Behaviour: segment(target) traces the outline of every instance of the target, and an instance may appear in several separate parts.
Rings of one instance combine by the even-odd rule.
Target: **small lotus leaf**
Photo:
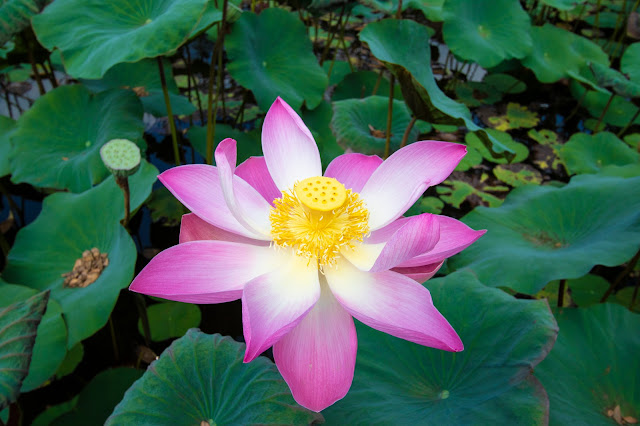
[[[632,312],[636,312],[640,313],[640,291],[635,296],[635,301],[634,299],[634,295],[636,292],[636,286],[632,287],[626,287],[618,291],[613,298],[609,298],[608,301],[621,305],[628,309],[631,309]]]
[[[493,129],[486,129],[487,134],[491,135],[495,140],[499,140],[502,145],[507,147],[516,153],[511,162],[517,163],[522,161],[528,157],[529,151],[525,144],[514,141],[513,139],[508,133]],[[485,146],[477,133],[467,133],[465,136],[465,143],[476,150],[487,160],[499,164],[505,164],[509,162],[506,158],[496,155]]]
[[[390,85],[388,79],[373,71],[359,71],[347,74],[341,82],[336,87],[332,96],[333,101],[345,100],[352,98],[363,98],[376,95],[386,97],[388,97],[390,92]],[[399,100],[403,99],[400,87],[397,83],[394,89],[394,98]]]
[[[478,0],[471,2],[464,0],[449,0],[444,3],[443,10],[444,23],[442,31],[445,42],[455,55],[465,60],[477,63],[486,68],[494,67],[504,60],[512,58],[522,58],[528,54],[532,47],[532,42],[530,34],[530,18],[517,0]]]
[[[34,345],[28,374],[24,380],[20,389],[22,393],[30,391],[40,386],[52,377],[62,362],[67,352],[66,344],[67,340],[67,329],[62,316],[62,310],[59,304],[49,297],[46,312],[37,330],[37,336]],[[28,287],[6,283],[0,279],[0,309],[18,301],[34,296],[38,292]]]
[[[525,91],[527,87],[525,83],[512,76],[508,74],[497,73],[495,74],[490,74],[486,75],[482,82],[486,85],[501,93],[508,94],[516,94],[521,93]]]
[[[631,102],[617,95],[609,102],[610,94],[597,91],[588,91],[585,96],[584,92],[586,89],[574,82],[570,87],[574,97],[583,99],[582,105],[589,110],[590,114],[594,117],[600,117],[605,108],[608,108],[602,119],[603,123],[607,123],[616,126],[622,127],[627,125],[635,117],[634,124],[640,124],[640,116],[636,116],[638,110]]]
[[[539,81],[546,83],[552,83],[566,77],[579,75],[581,69],[587,62],[598,63],[608,65],[608,57],[599,46],[585,38],[547,23],[541,27],[531,27],[531,34],[533,41],[533,48],[530,54],[522,60],[523,64],[534,72]]]
[[[106,3],[102,0],[57,0],[46,7],[44,11],[33,18],[32,23],[37,37],[41,44],[50,50],[57,48],[61,50],[67,73],[77,78],[95,79],[101,77],[114,65],[124,62],[136,62],[142,59],[165,55],[173,52],[184,43],[190,34],[197,26],[207,4],[207,0],[111,0]]]
[[[621,96],[627,98],[635,98],[640,97],[640,85],[628,79],[619,72],[607,66],[596,63],[590,64],[590,68],[599,86],[609,89]]]
[[[11,168],[13,182],[26,182],[35,186],[69,190],[73,192],[81,192],[102,181],[110,175],[100,158],[99,149],[111,139],[121,138],[135,141],[141,137],[143,129],[141,104],[133,92],[122,90],[110,90],[94,95],[81,85],[59,86],[37,100],[32,108],[21,117],[11,138],[12,143]]]
[[[640,133],[634,133],[632,134],[628,134],[623,137],[623,141],[628,144],[631,148],[638,152],[640,152]]]
[[[549,424],[615,424],[613,413],[617,406],[622,417],[640,418],[640,390],[637,385],[640,363],[640,359],[637,355],[640,350],[640,317],[615,304],[606,303],[585,308],[561,309],[556,316],[560,330],[556,344],[548,356],[536,369],[536,375],[544,385],[549,396],[550,410]]]
[[[594,135],[590,135],[583,133],[576,133],[561,147],[560,154],[570,174],[593,173],[599,172],[603,167],[611,165],[621,166],[636,163],[640,160],[640,154],[632,150],[612,133],[608,132],[601,132]]]
[[[186,333],[188,329],[198,327],[201,320],[201,313],[198,306],[192,304],[176,302],[168,302],[151,305],[147,309],[147,313],[151,335],[151,340],[156,341],[161,341],[182,336]],[[144,334],[141,318],[138,322],[138,329],[140,334]]]
[[[45,312],[50,292],[45,291],[0,309],[0,410],[2,410],[17,399],[23,382],[28,373],[31,360],[32,349],[35,343],[37,329]]]
[[[377,96],[372,96],[362,99],[350,99],[333,102],[334,113],[331,125],[338,144],[359,153],[369,154],[384,155],[386,139],[386,131],[389,99],[385,97]],[[411,119],[410,113],[403,101],[393,100],[393,109],[390,147],[391,153],[399,148],[405,131]],[[406,143],[414,143],[418,134],[417,129],[413,128]]]
[[[571,298],[575,304],[581,307],[587,307],[598,303],[609,287],[609,282],[601,276],[590,274],[573,280],[567,280],[567,285],[571,290]]]
[[[252,91],[261,109],[266,111],[279,95],[297,111],[305,101],[307,107],[312,109],[320,103],[328,82],[327,75],[318,64],[304,25],[297,17],[280,8],[269,8],[258,15],[248,12],[243,13],[239,20],[233,24],[232,30],[225,40],[225,46],[230,60],[228,71],[237,82]],[[274,34],[279,36],[276,44],[273,39]]]
[[[471,146],[467,145],[467,152],[466,154],[455,169],[455,171],[466,171],[476,166],[481,164],[483,160],[482,154],[477,150]]]
[[[622,178],[593,175],[581,175],[562,188],[528,185],[514,189],[508,196],[501,207],[493,209],[478,207],[461,220],[474,229],[488,229],[487,235],[448,262],[452,269],[468,267],[477,273],[479,280],[488,285],[509,288],[527,294],[535,294],[553,279],[568,279],[582,277],[596,264],[611,266],[622,264],[637,252],[640,241],[640,178]]]
[[[497,207],[501,205],[503,200],[485,191],[500,192],[508,192],[509,188],[504,186],[482,186],[478,188],[465,181],[455,180],[447,180],[435,189],[442,200],[456,208],[460,208],[463,202],[475,196],[474,205],[481,204],[491,207]]]
[[[345,398],[322,412],[329,424],[428,424],[433,425],[456,424],[544,424],[548,414],[547,401],[542,389],[530,375],[532,369],[549,353],[557,334],[557,325],[545,301],[518,300],[499,290],[485,287],[469,272],[459,272],[443,278],[429,280],[427,284],[435,304],[461,337],[465,347],[462,353],[451,353],[410,343],[358,324],[358,351],[354,381],[350,391]]]
[[[10,137],[15,129],[16,121],[6,116],[0,116],[0,177],[4,176],[11,173],[9,159],[9,155],[11,150]]]
[[[471,131],[476,131],[483,142],[490,146],[493,151],[507,155],[513,154],[512,150],[487,133],[473,122],[469,109],[463,104],[456,102],[445,95],[436,83],[430,66],[425,66],[431,59],[428,28],[410,20],[385,19],[367,25],[360,33],[360,39],[368,44],[373,54],[394,72],[402,88],[403,96],[408,106],[417,118],[435,124],[447,124],[464,125]]]
[[[482,83],[471,81],[455,85],[455,91],[458,99],[466,105],[472,107],[488,104],[489,105],[496,103],[502,99],[502,93],[492,86]]]
[[[493,170],[493,174],[501,181],[513,187],[517,187],[530,184],[539,184],[542,182],[543,178],[540,172],[536,169],[526,164],[515,164],[511,165],[498,165]]]
[[[245,345],[219,335],[207,335],[193,328],[183,337],[175,341],[148,369],[142,378],[133,384],[107,421],[105,425],[166,424],[175,426],[209,424],[308,424],[323,417],[299,406],[295,403],[286,384],[271,361],[261,356],[247,364],[243,364]]]
[[[123,63],[115,65],[107,71],[101,80],[84,80],[83,84],[95,93],[113,88],[131,89],[138,95],[146,112],[158,117],[167,117],[167,111],[161,84],[157,60],[144,59],[134,63]],[[186,97],[180,95],[178,88],[172,76],[171,66],[165,60],[164,67],[172,112],[177,115],[190,115],[196,110]]]
[[[620,66],[623,73],[627,75],[633,81],[640,84],[640,42],[637,42],[630,45],[625,51],[622,57]]]
[[[516,103],[509,102],[507,106],[506,113],[504,116],[490,117],[489,122],[493,124],[495,129],[501,131],[505,131],[513,129],[534,127],[538,124],[539,120],[537,113],[528,110],[526,107]]]
[[[98,186],[80,194],[56,193],[45,198],[42,211],[35,221],[18,232],[14,245],[8,255],[8,262],[2,276],[5,280],[40,290],[51,289],[51,297],[61,305],[68,329],[67,347],[72,348],[76,343],[93,334],[106,323],[120,291],[131,282],[137,257],[135,245],[128,233],[120,224],[120,219],[124,216],[123,195],[112,176]],[[109,262],[94,282],[85,287],[64,287],[62,274],[72,272],[76,260],[82,257],[83,251],[97,247],[101,253],[107,253]],[[157,169],[144,161],[140,170],[128,179],[131,190],[131,208],[136,209],[147,198],[157,174]]]

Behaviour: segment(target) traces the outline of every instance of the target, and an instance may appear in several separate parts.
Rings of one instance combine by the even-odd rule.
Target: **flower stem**
[[[636,297],[637,299],[638,292],[640,285],[640,278],[636,280],[636,285],[635,285],[633,293],[630,304],[629,305],[629,310],[633,310],[633,306],[635,305]]]
[[[616,278],[614,282],[610,285],[608,289],[602,297],[600,301],[602,303],[604,303],[622,280],[633,270],[636,264],[640,258],[640,249],[629,262],[625,268]]]
[[[126,228],[130,218],[130,191],[128,181],[128,177],[116,177],[116,182],[123,192],[124,200],[124,215],[123,224]]]
[[[598,130],[603,119],[612,101],[615,96],[615,93],[612,93],[599,118],[594,130],[596,134],[600,131]]]
[[[640,108],[638,108],[636,112],[629,122],[625,125],[625,127],[620,130],[617,134],[616,136],[619,138],[623,137],[622,136],[635,121],[638,117],[640,114]]]
[[[173,147],[175,164],[178,166],[180,165],[180,157],[177,137],[177,133],[173,115],[169,96],[163,64],[162,57],[158,55],[157,60],[159,69],[159,73],[164,97],[166,107],[170,130],[172,138]]]
[[[566,288],[566,279],[562,279],[559,284],[558,297],[557,306],[559,307],[563,307],[564,303],[564,295]]]
[[[407,143],[408,137],[418,117],[414,116],[413,115],[403,135],[402,142],[401,140],[400,148],[404,147]]]
[[[395,85],[395,75],[391,74],[390,84],[389,97],[387,118],[386,135],[384,156],[385,160],[390,154],[390,143],[392,122],[393,110],[394,87]]]

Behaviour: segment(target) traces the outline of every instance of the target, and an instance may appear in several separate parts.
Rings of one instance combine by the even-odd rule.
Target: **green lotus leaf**
[[[267,111],[278,95],[298,111],[304,101],[311,110],[320,103],[328,83],[327,75],[318,64],[304,25],[297,17],[280,8],[269,8],[258,15],[248,12],[243,13],[239,20],[233,24],[232,30],[225,40],[225,45],[229,59],[228,70],[231,75],[238,83],[252,91],[261,109]],[[273,39],[273,34],[278,34],[277,44]]]
[[[531,27],[531,34],[533,41],[533,48],[530,54],[522,60],[523,64],[534,72],[538,80],[544,83],[552,83],[566,77],[573,76],[579,76],[581,68],[588,62],[608,65],[608,57],[599,46],[585,38],[547,23],[541,27]]]
[[[457,98],[466,105],[470,107],[474,107],[484,105],[491,105],[496,103],[502,99],[502,93],[498,91],[493,87],[479,82],[469,81],[471,82],[464,82],[456,85],[455,90]]]
[[[237,162],[239,164],[251,156],[262,156],[260,131],[256,130],[245,132],[235,129],[228,125],[217,123],[215,130],[215,141],[219,142],[227,138],[231,138],[237,141]],[[206,126],[191,126],[187,132],[187,137],[197,152],[201,155],[206,158],[206,138],[207,130]]]
[[[0,177],[4,176],[11,173],[9,159],[9,155],[11,150],[10,137],[15,129],[16,121],[6,116],[0,116]]]
[[[458,165],[455,169],[455,171],[466,171],[476,166],[481,164],[483,160],[482,154],[477,150],[471,146],[467,146],[467,152]]]
[[[35,186],[62,189],[68,189],[73,192],[81,192],[102,181],[110,175],[101,160],[99,151],[103,144],[112,139],[121,138],[135,141],[141,138],[143,129],[141,104],[133,92],[122,90],[110,90],[94,95],[81,85],[60,86],[37,100],[32,108],[27,111],[18,121],[16,130],[11,139],[13,145],[11,158],[12,180],[17,183],[26,182]]]
[[[35,221],[18,231],[14,245],[7,258],[8,262],[2,276],[7,281],[40,290],[51,289],[51,297],[61,305],[68,330],[67,348],[71,348],[78,342],[91,335],[105,325],[118,297],[119,292],[131,282],[137,257],[135,244],[125,229],[119,224],[124,214],[123,195],[112,176],[98,186],[80,194],[56,193],[45,198],[42,211]],[[62,274],[71,272],[77,259],[81,258],[84,251],[97,247],[101,253],[107,253],[109,263],[100,274],[96,281],[85,287],[64,287]],[[157,169],[144,160],[141,169],[128,179],[131,190],[131,207],[133,211],[143,203],[150,193],[152,184],[156,179]]]
[[[525,83],[512,76],[508,74],[497,73],[495,74],[490,74],[486,75],[482,82],[484,84],[503,94],[516,94],[521,93],[525,91],[527,87]]]
[[[610,94],[597,91],[588,91],[585,96],[584,91],[587,89],[574,82],[569,86],[574,97],[583,99],[582,105],[589,110],[590,114],[595,117],[600,117],[606,106],[607,110],[602,120],[605,123],[620,127],[626,126],[635,116],[634,124],[640,124],[640,116],[636,116],[638,108],[625,99],[616,95],[609,103]]]
[[[623,141],[633,149],[639,152],[640,152],[640,133],[631,133],[633,134],[628,134],[623,137]]]
[[[640,41],[629,45],[625,51],[622,57],[620,66],[623,73],[627,75],[633,81],[640,84]]]
[[[0,309],[0,410],[2,410],[17,399],[23,382],[28,373],[31,359],[32,350],[35,343],[37,330],[46,309],[50,293],[46,291],[16,302],[10,305]]]
[[[469,424],[544,424],[548,414],[547,401],[543,391],[530,376],[533,368],[547,355],[557,336],[557,326],[546,302],[541,300],[518,300],[499,290],[483,286],[470,272],[462,271],[443,278],[429,280],[427,284],[436,306],[458,333],[465,347],[462,353],[451,353],[411,343],[358,324],[358,351],[354,381],[347,396],[322,412],[329,424],[430,424],[434,425]]]
[[[543,179],[542,175],[538,170],[531,166],[526,164],[514,164],[510,165],[499,165],[493,168],[493,174],[501,181],[513,187],[517,187],[530,184],[541,184]]]
[[[497,207],[501,205],[503,200],[485,191],[500,192],[508,192],[509,188],[504,186],[484,186],[477,188],[467,182],[456,180],[447,180],[435,189],[443,201],[458,209],[461,207],[462,203],[471,197],[475,197],[490,207]]]
[[[448,262],[452,269],[470,267],[482,282],[489,286],[506,287],[525,294],[535,294],[553,279],[571,279],[583,276],[595,265],[615,266],[624,263],[636,253],[640,244],[640,178],[623,178],[594,175],[581,175],[562,188],[528,185],[514,189],[507,197],[501,207],[493,209],[478,207],[461,220],[474,229],[488,229],[487,235]]]
[[[116,405],[118,404],[129,387],[142,376],[143,371],[137,369],[125,367],[120,367],[102,371],[97,375],[85,386],[77,397],[77,401],[72,409],[68,412],[56,418],[49,425],[54,426],[104,424]]]
[[[67,73],[76,78],[96,79],[101,77],[114,65],[124,62],[136,62],[142,59],[170,54],[183,44],[198,24],[207,4],[207,0],[112,0],[107,3],[101,0],[57,0],[46,7],[44,11],[32,19],[32,24],[37,37],[41,44],[50,50],[57,48],[61,50]]]
[[[77,402],[79,397],[77,395],[69,401],[62,403],[48,406],[46,410],[38,415],[31,424],[31,426],[50,426],[54,420],[71,411],[77,406]]]
[[[625,287],[617,292],[614,297],[607,300],[620,305],[621,305],[628,309],[631,309],[632,312],[636,312],[640,313],[640,298],[636,293],[635,300],[632,307],[632,302],[634,299],[635,287]]]
[[[527,134],[530,138],[542,145],[553,146],[558,142],[558,135],[554,132],[550,130],[544,129],[538,130],[530,129]]]
[[[198,306],[192,304],[175,302],[153,304],[147,308],[147,313],[151,335],[151,340],[156,341],[161,341],[182,336],[186,333],[188,329],[198,327],[201,320],[201,313]],[[141,318],[138,322],[138,329],[140,334],[144,334]]]
[[[379,73],[372,71],[359,71],[347,74],[341,82],[336,87],[332,96],[332,101],[344,100],[354,98],[363,98],[375,95],[388,97],[390,92],[390,85],[388,80],[383,77],[381,78]],[[403,99],[400,87],[397,83],[394,88],[394,98],[399,100]],[[376,90],[375,94],[372,92]]]
[[[583,133],[576,133],[561,147],[560,154],[570,174],[593,173],[599,172],[603,167],[611,165],[621,166],[636,163],[640,160],[640,154],[632,150],[612,133],[608,132],[601,132],[594,135],[590,135]]]
[[[504,60],[512,58],[522,58],[530,52],[532,47],[532,41],[529,33],[531,25],[529,16],[522,8],[518,0],[478,0],[471,2],[464,0],[449,0],[444,3],[443,10],[444,23],[442,28],[444,40],[447,45],[455,55],[465,60],[477,63],[486,68],[494,67]]]
[[[20,389],[22,393],[35,389],[51,378],[63,361],[67,352],[66,344],[67,340],[67,329],[62,316],[62,310],[59,304],[54,300],[49,298],[46,311],[37,329],[37,336],[33,348],[29,372],[24,380]],[[18,301],[25,300],[37,294],[36,290],[20,285],[9,284],[0,279],[0,309]]]
[[[635,98],[640,97],[640,85],[628,79],[621,73],[607,66],[601,64],[594,63],[590,64],[590,68],[598,84],[602,87],[613,90],[617,94],[626,98]]]
[[[513,151],[488,134],[473,122],[469,109],[463,104],[456,102],[445,95],[436,83],[430,66],[425,66],[431,59],[428,28],[410,20],[385,19],[381,21],[368,24],[360,33],[360,39],[368,44],[374,56],[385,63],[395,74],[402,88],[403,96],[408,106],[417,118],[434,124],[447,124],[464,125],[471,131],[477,131],[480,138],[497,153],[512,154]]]
[[[138,95],[146,112],[158,117],[167,117],[167,112],[159,74],[158,64],[156,60],[145,59],[134,63],[123,63],[115,65],[107,71],[101,80],[83,80],[83,84],[93,92],[98,92],[114,88],[131,89]],[[165,60],[164,67],[172,112],[177,115],[188,115],[194,112],[195,108],[188,99],[180,94],[172,74],[171,66]]]
[[[199,425],[204,421],[210,425],[221,424],[308,424],[323,419],[320,415],[304,409],[295,403],[286,384],[271,361],[262,356],[247,364],[243,364],[245,345],[219,335],[207,335],[196,329],[190,329],[185,336],[173,342],[157,361],[153,362],[142,378],[132,385],[107,421],[105,425],[127,425],[136,424]]]
[[[169,191],[166,187],[157,187],[152,193],[150,198],[146,204],[151,212],[151,220],[155,223],[159,222],[168,227],[179,226],[182,216],[189,212]]]
[[[3,2],[0,6],[0,47],[12,39],[13,35],[19,33],[25,28],[29,27],[31,18],[35,15],[39,13],[42,9],[50,0],[9,0]]]
[[[571,291],[571,300],[580,307],[586,307],[597,304],[601,301],[600,300],[607,290],[609,286],[609,282],[601,276],[590,274],[573,280],[567,280],[567,284]]]
[[[329,77],[329,85],[335,85],[341,82],[345,76],[351,73],[351,69],[348,62],[337,60],[332,61],[325,61],[322,66],[325,71]],[[329,76],[329,70],[331,70],[331,74]]]
[[[596,14],[598,17],[598,29],[604,29],[606,28],[611,29],[616,28],[619,18],[619,13],[605,10],[598,13],[594,13],[589,15],[585,17],[584,21],[590,25],[595,26],[596,20]]]
[[[489,122],[493,125],[496,130],[505,131],[513,129],[534,127],[538,124],[539,120],[537,113],[529,110],[526,107],[516,103],[509,102],[507,106],[505,116],[499,116],[489,117]]]
[[[309,128],[318,146],[320,152],[322,163],[325,168],[336,157],[344,153],[344,149],[337,144],[336,138],[331,130],[330,124],[333,117],[333,109],[331,103],[323,100],[317,107],[312,110],[303,109],[301,116],[304,122]]]
[[[563,11],[568,11],[573,9],[577,6],[585,2],[585,0],[541,0],[541,3]]]
[[[78,365],[82,360],[84,356],[84,345],[80,342],[68,351],[62,363],[56,372],[56,379],[59,379],[72,373],[73,373]]]
[[[560,310],[556,316],[560,330],[556,344],[548,356],[536,369],[536,375],[544,385],[549,397],[550,411],[549,424],[616,424],[607,411],[618,407],[622,416],[640,418],[640,390],[637,385],[637,381],[640,364],[637,354],[640,349],[640,337],[637,332],[640,327],[640,317],[615,304],[606,303],[585,308]]]
[[[355,152],[383,156],[385,149],[388,108],[389,101],[387,97],[371,96],[363,99],[350,99],[333,102],[334,113],[331,124],[337,143],[345,148],[349,148]],[[390,147],[391,152],[399,149],[404,133],[411,119],[410,113],[404,102],[394,100],[391,132]],[[406,143],[411,143],[415,141],[419,131],[413,128]]]
[[[529,150],[524,144],[514,141],[513,139],[508,133],[493,129],[486,129],[486,133],[492,136],[495,140],[499,140],[502,145],[508,147],[511,151],[515,152],[515,157],[510,161],[514,163],[520,162],[527,158],[529,154]],[[496,155],[484,145],[481,139],[477,133],[467,133],[465,136],[465,143],[470,147],[476,149],[486,160],[499,164],[505,164],[509,162],[506,158]]]

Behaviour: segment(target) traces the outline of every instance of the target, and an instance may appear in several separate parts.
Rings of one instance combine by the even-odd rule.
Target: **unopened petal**
[[[255,233],[238,222],[228,207],[224,197],[217,168],[209,165],[196,164],[176,167],[169,169],[158,176],[159,179],[182,204],[199,217],[215,226],[231,232],[251,238],[266,240],[270,240],[269,236]],[[251,187],[238,176],[239,186]]]
[[[374,171],[382,164],[383,160],[379,157],[375,155],[370,156],[357,153],[348,153],[336,157],[328,166],[325,172],[325,176],[335,178],[344,185],[346,189],[351,189],[355,192],[360,192]]]
[[[278,96],[269,110],[264,120],[262,132],[262,146],[267,166],[274,182],[280,190],[290,190],[296,182],[309,177],[322,176],[322,170],[319,152],[313,137],[303,121],[291,107]]]
[[[361,271],[342,259],[335,268],[326,268],[325,274],[330,287],[337,300],[352,316],[375,329],[415,343],[444,350],[457,352],[463,349],[462,342],[453,328],[433,305],[429,291],[421,285],[399,273],[388,271],[373,273]]]
[[[320,289],[317,263],[309,261],[302,257],[294,255],[292,251],[284,249],[277,252],[279,257],[275,262],[276,268],[269,273],[257,277],[245,285],[242,297],[242,308],[244,336],[247,346],[244,361],[249,362],[266,350],[297,325],[312,308],[320,296]]]
[[[313,308],[296,327],[278,341],[273,348],[274,359],[281,374],[291,389],[294,398],[300,405],[317,412],[321,411],[346,395],[352,383],[356,359],[357,345],[357,338],[353,319],[334,298],[324,279],[321,276],[321,296]]]
[[[257,240],[236,234],[215,226],[201,219],[193,213],[182,215],[179,238],[179,243],[183,243],[191,241],[210,240],[215,240],[242,243],[246,244],[266,246],[269,242],[262,240]]]
[[[395,152],[375,170],[360,193],[367,206],[370,215],[369,224],[372,231],[383,227],[399,217],[412,206],[428,187],[442,182],[455,168],[466,152],[466,146],[454,143],[431,141],[422,141],[413,143]]]
[[[275,198],[280,198],[282,195],[280,190],[278,189],[269,173],[264,157],[250,157],[236,168],[235,174],[240,177],[248,183],[255,189],[271,204]]]
[[[240,299],[245,284],[256,277],[263,275],[272,269],[274,250],[266,247],[218,241],[193,241],[171,247],[156,255],[137,276],[129,287],[131,291],[172,300],[189,303],[219,303]]]

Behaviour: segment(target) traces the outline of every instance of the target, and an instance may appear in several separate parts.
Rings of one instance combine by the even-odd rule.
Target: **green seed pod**
[[[100,153],[102,160],[107,169],[117,178],[125,178],[135,173],[139,168],[141,160],[141,155],[139,147],[134,143],[126,139],[113,139],[102,146]]]

